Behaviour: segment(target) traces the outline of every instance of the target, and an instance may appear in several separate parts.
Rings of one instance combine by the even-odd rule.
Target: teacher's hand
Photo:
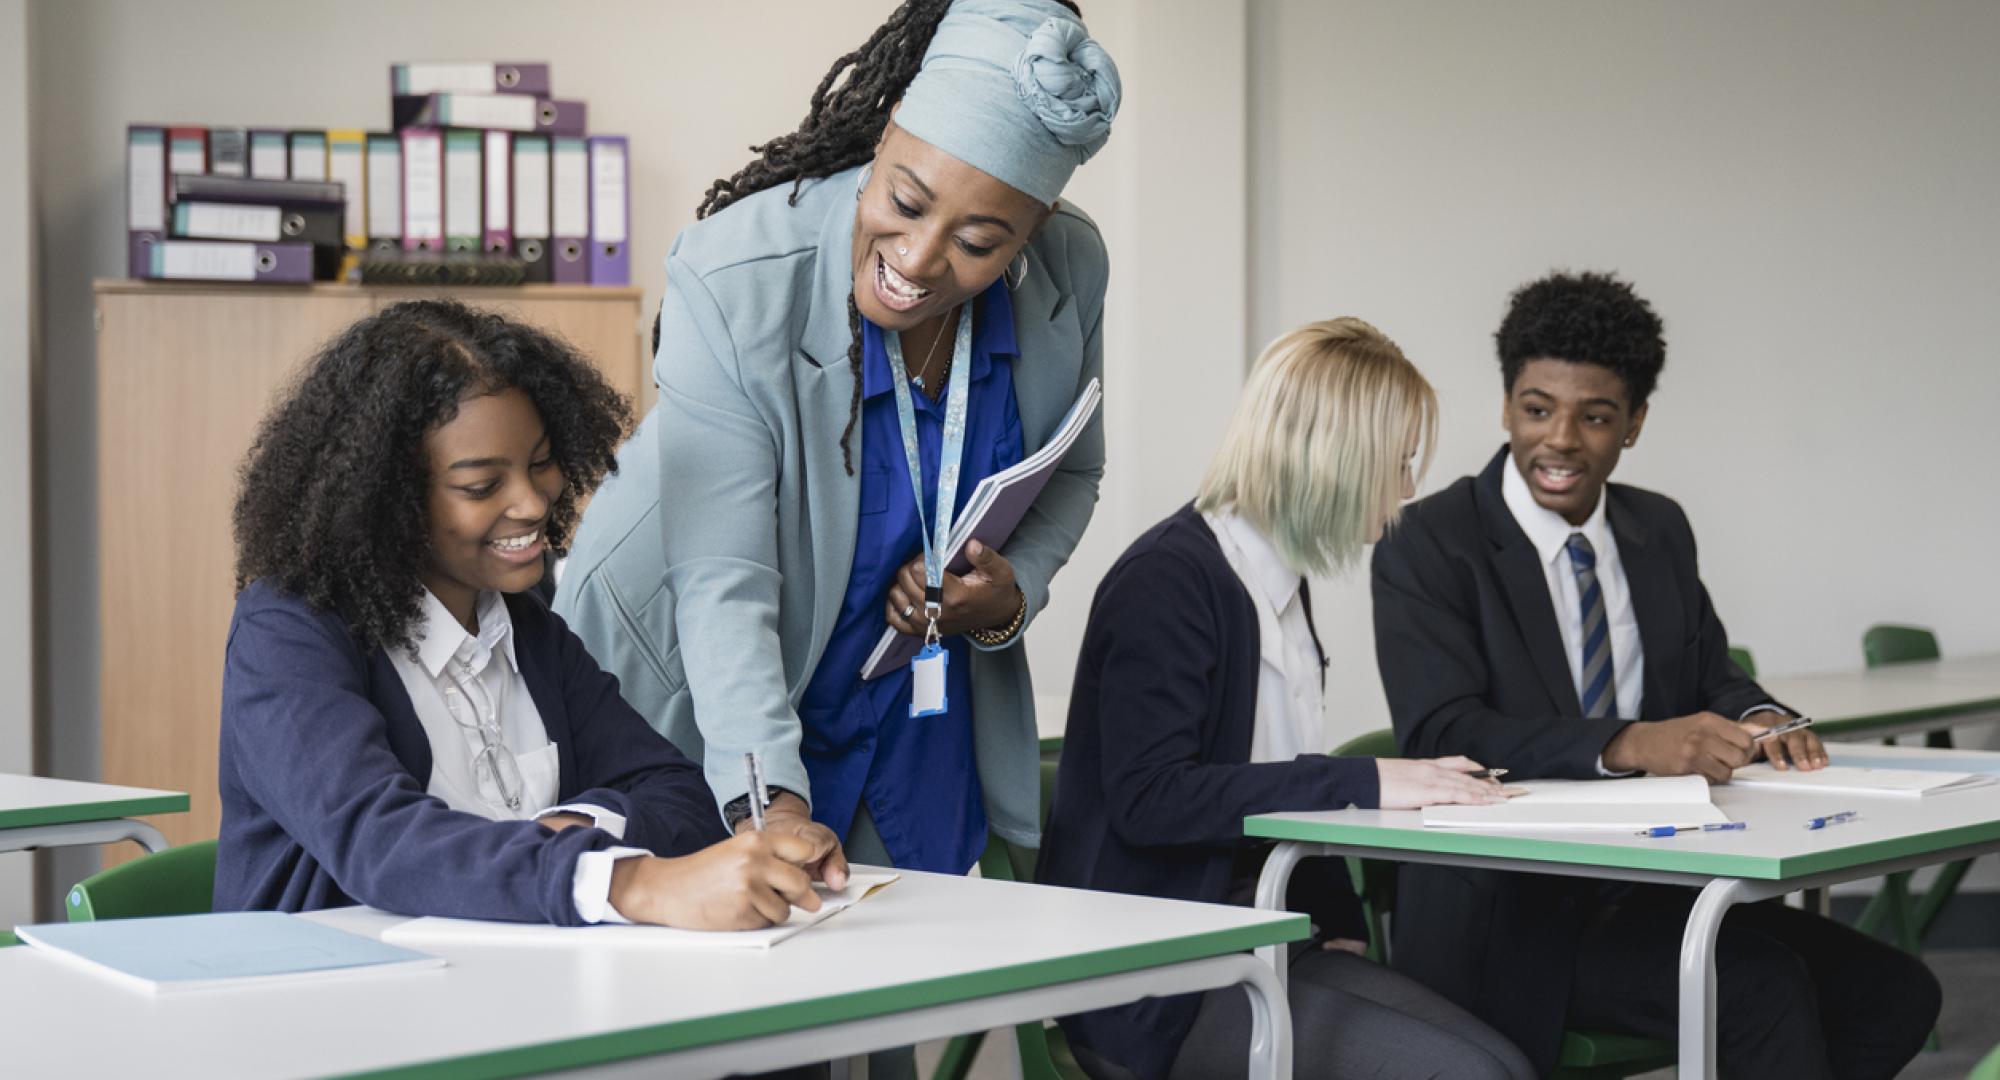
[[[1009,560],[977,540],[969,542],[966,549],[973,568],[963,576],[945,572],[942,589],[943,595],[938,627],[941,637],[1004,626],[1012,621],[1023,600]],[[885,617],[889,625],[901,633],[924,637],[927,622],[924,612],[925,581],[923,559],[921,555],[908,562],[898,573],[886,600]]]
[[[822,881],[834,890],[844,888],[848,880],[848,864],[839,841],[831,829],[813,820],[805,801],[789,791],[776,794],[766,812],[764,833],[798,838],[809,844],[807,848],[786,847],[787,852],[800,852],[797,858],[786,856],[814,879]],[[747,817],[737,824],[736,830],[738,837],[755,832],[754,819]]]

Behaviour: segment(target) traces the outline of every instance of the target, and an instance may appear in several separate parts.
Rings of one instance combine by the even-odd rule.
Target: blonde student
[[[1136,540],[1107,574],[1093,601],[1071,698],[1060,775],[1038,873],[1042,882],[1211,902],[1250,903],[1268,846],[1243,837],[1242,819],[1261,812],[1496,802],[1505,797],[1470,759],[1401,760],[1329,757],[1322,696],[1327,663],[1366,664],[1366,658],[1326,657],[1319,646],[1306,577],[1343,573],[1391,525],[1428,457],[1437,416],[1433,390],[1391,341],[1363,321],[1343,317],[1306,325],[1277,339],[1258,360],[1197,498]],[[1297,1071],[1303,1076],[1526,1078],[1534,1074],[1517,1049],[1470,1014],[1361,955],[1359,907],[1338,860],[1308,860],[1294,877],[1288,905],[1313,915],[1321,937],[1291,955],[1289,988]],[[1201,1077],[1241,1075],[1252,1031],[1245,996],[1233,988],[1064,1018],[1063,1025],[1087,1070],[1100,1077]]]
[[[321,351],[264,421],[245,467],[235,518],[239,594],[224,659],[219,780],[223,812],[213,895],[217,910],[305,910],[359,903],[401,913],[570,924],[635,921],[704,929],[754,928],[785,919],[792,905],[819,906],[803,864],[812,845],[794,836],[751,834],[728,839],[699,772],[621,699],[618,684],[534,593],[549,551],[561,551],[583,498],[607,472],[629,414],[588,363],[554,338],[514,321],[446,301],[400,303],[355,324]]]

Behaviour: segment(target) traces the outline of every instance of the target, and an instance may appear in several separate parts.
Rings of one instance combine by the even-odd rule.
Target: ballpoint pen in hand
[[[1847,810],[1828,815],[1809,818],[1805,825],[1807,830],[1817,830],[1832,825],[1849,822],[1858,819],[1860,815],[1858,811]]]
[[[1811,726],[1814,722],[1813,717],[1799,716],[1787,720],[1773,727],[1753,736],[1753,742],[1759,742],[1772,737],[1785,734]]]
[[[1505,768],[1485,768],[1466,774],[1473,779],[1489,779],[1498,780],[1510,771]]]
[[[1725,822],[1723,823],[1709,823],[1698,826],[1658,826],[1638,831],[1635,835],[1647,837],[1661,837],[1674,836],[1681,832],[1695,832],[1740,831],[1747,828],[1747,822]]]
[[[763,778],[760,759],[755,752],[747,752],[745,756],[748,778],[748,793],[751,815],[754,829],[761,832],[765,827],[765,811],[769,803],[768,791]]]

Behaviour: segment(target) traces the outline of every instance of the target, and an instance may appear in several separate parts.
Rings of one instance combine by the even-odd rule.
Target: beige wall
[[[34,286],[28,128],[30,113],[26,47],[26,0],[0,0],[0,237],[7,238],[0,246],[0,505],[14,509],[0,517],[0,551],[10,556],[0,561],[0,773],[32,773],[33,657],[31,630],[33,550],[30,515],[23,510],[32,504],[31,427]],[[0,927],[31,919],[31,857],[0,854]]]

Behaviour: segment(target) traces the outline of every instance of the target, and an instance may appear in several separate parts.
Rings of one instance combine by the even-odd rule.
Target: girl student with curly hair
[[[1101,428],[1084,431],[1010,539],[997,550],[974,543],[965,575],[926,571],[925,548],[980,482],[1044,444],[1088,382],[1101,373],[1106,251],[1093,223],[1059,197],[1073,170],[1103,146],[1120,99],[1118,72],[1071,5],[1050,0],[911,0],[825,76],[799,129],[755,148],[759,158],[713,188],[670,253],[656,369],[661,399],[622,454],[623,470],[591,503],[555,603],[645,716],[703,767],[717,803],[739,829],[748,811],[742,755],[759,752],[775,793],[766,828],[813,839],[829,880],[840,881],[847,859],[960,874],[977,862],[990,832],[1032,846],[1039,834],[1037,739],[1022,639],[1090,519],[1104,462]],[[943,639],[943,700],[915,701],[909,665],[868,681],[859,673],[885,628]]]
[[[533,594],[548,550],[562,550],[582,498],[609,470],[630,414],[621,399],[575,351],[531,327],[448,301],[402,302],[353,325],[319,353],[264,422],[247,459],[235,513],[238,597],[226,648],[219,775],[223,811],[215,880],[216,909],[307,910],[358,902],[396,912],[567,924],[638,921],[712,930],[764,926],[818,903],[802,864],[812,845],[792,835],[725,836],[698,769],[644,723],[570,630]]]

